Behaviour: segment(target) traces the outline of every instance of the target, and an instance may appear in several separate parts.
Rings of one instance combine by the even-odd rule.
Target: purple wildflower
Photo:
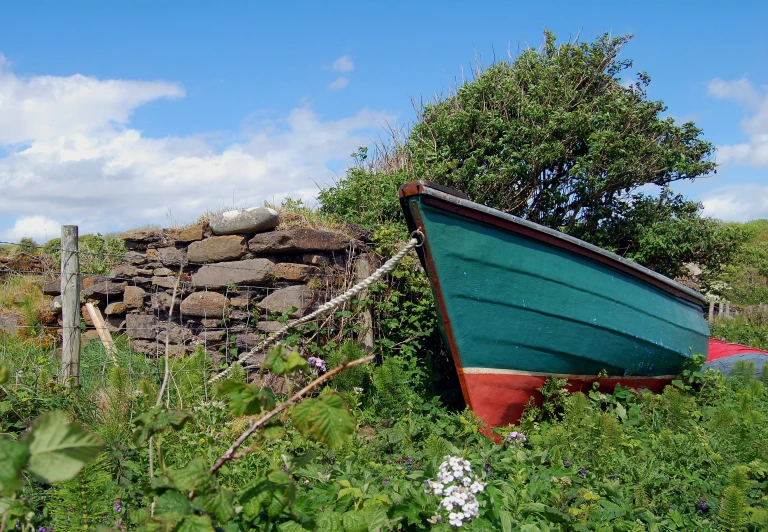
[[[485,464],[485,469],[487,472],[491,472],[492,470],[492,466],[489,464]]]
[[[316,357],[309,357],[307,360],[310,366],[313,366],[318,369],[320,373],[324,373],[327,371],[327,367],[326,363],[323,359]]]
[[[709,507],[707,501],[703,499],[699,501],[699,507],[698,514],[703,514],[708,511]]]
[[[504,441],[508,443],[522,443],[528,440],[522,432],[512,431],[505,436]]]
[[[42,526],[40,527],[39,527],[37,532],[48,532],[48,529],[46,527]]]
[[[121,513],[123,508],[121,501],[117,500],[114,504],[113,507],[115,513]]]
[[[564,466],[567,468],[570,468],[571,466],[571,462],[569,460],[565,460],[564,462]]]
[[[587,469],[584,467],[582,467],[579,473],[579,477],[583,479],[584,478],[585,478],[587,473]]]

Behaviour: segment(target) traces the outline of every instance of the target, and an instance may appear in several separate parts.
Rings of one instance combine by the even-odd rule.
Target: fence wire
[[[280,289],[297,284],[286,281],[267,286],[233,284],[216,288],[193,286],[190,272],[181,277],[171,320],[167,319],[172,285],[177,280],[179,266],[165,263],[164,267],[173,270],[166,276],[121,277],[81,274],[79,280],[81,290],[98,301],[102,313],[110,304],[123,302],[124,287],[133,286],[145,290],[143,313],[133,316],[145,316],[128,328],[129,314],[104,315],[105,324],[114,336],[117,347],[115,358],[135,391],[143,380],[157,385],[163,378],[166,332],[171,338],[171,372],[170,395],[176,393],[181,401],[182,389],[202,385],[205,402],[211,399],[207,380],[239,356],[257,345],[275,328],[287,319],[287,313],[260,303]],[[51,380],[61,380],[61,314],[53,306],[55,288],[60,282],[60,266],[43,257],[30,268],[28,260],[14,270],[12,257],[0,263],[0,360],[10,368],[12,381],[37,380],[47,375]],[[97,332],[86,312],[79,317],[82,334],[79,380],[81,391],[92,397],[104,386],[115,360],[99,341]],[[362,305],[350,304],[339,313],[317,319],[302,331],[289,336],[289,340],[302,347],[336,341],[340,343],[358,321]],[[312,285],[299,293],[309,301],[307,312],[344,291],[355,282],[352,262],[348,260],[343,271],[329,269],[312,275]],[[219,312],[216,317],[193,316],[182,311],[181,301],[191,294],[213,292],[223,294],[231,304],[226,315]],[[189,267],[215,267],[218,263],[208,264],[183,261],[185,273]],[[380,331],[374,320],[373,331],[375,337],[380,337]],[[88,292],[94,285],[98,285],[99,293]],[[231,270],[254,270],[232,266]]]

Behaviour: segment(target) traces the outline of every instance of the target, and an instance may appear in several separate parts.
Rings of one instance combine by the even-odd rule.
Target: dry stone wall
[[[366,242],[342,233],[303,228],[275,231],[280,219],[272,209],[252,209],[221,214],[212,219],[210,225],[176,229],[137,229],[121,234],[128,250],[122,263],[115,266],[108,276],[90,276],[82,278],[83,318],[88,326],[93,326],[84,305],[89,301],[100,308],[111,332],[127,334],[134,350],[154,356],[164,353],[167,334],[172,354],[190,353],[202,345],[209,354],[215,365],[253,347],[282,326],[278,318],[287,314],[291,318],[301,317],[340,292],[353,282],[351,263],[359,253],[366,251]],[[49,283],[46,294],[57,295],[57,283]],[[172,295],[178,277],[180,281],[175,301]],[[168,321],[173,303],[173,320]]]

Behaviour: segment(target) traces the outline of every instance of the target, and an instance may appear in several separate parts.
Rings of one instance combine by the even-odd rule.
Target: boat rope
[[[413,249],[422,246],[425,237],[421,231],[417,230],[411,233],[411,239],[398,253],[387,261],[370,276],[355,285],[339,296],[329,301],[310,314],[286,324],[271,336],[248,352],[242,355],[228,367],[210,379],[208,383],[213,383],[227,375],[235,365],[244,365],[262,351],[276,342],[288,330],[305,324],[340,306],[349,301],[362,291],[367,289],[386,274],[395,269],[399,262]]]

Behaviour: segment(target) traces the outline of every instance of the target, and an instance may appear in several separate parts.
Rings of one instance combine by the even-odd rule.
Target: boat
[[[422,244],[417,251],[427,273],[436,302],[441,332],[454,362],[465,401],[482,422],[494,427],[516,423],[529,399],[541,400],[538,390],[550,376],[566,378],[570,391],[588,391],[596,380],[601,390],[612,391],[617,384],[637,389],[644,388],[659,392],[670,383],[694,354],[708,355],[709,328],[705,316],[706,298],[698,292],[620,256],[560,232],[470,201],[465,194],[427,181],[412,181],[399,188],[400,202],[410,231],[421,231]]]
[[[709,343],[709,353],[706,362],[702,368],[702,372],[710,368],[719,371],[725,375],[731,375],[736,368],[739,362],[743,362],[754,364],[756,379],[761,380],[768,370],[768,351],[762,350],[749,346],[733,343],[726,342],[722,340],[714,338],[710,338]]]

